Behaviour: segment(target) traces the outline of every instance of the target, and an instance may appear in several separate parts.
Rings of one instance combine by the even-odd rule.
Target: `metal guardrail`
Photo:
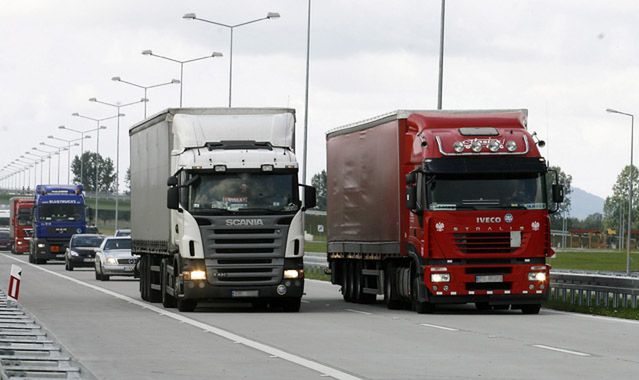
[[[557,271],[553,270],[550,275],[551,283],[550,299],[566,303],[584,306],[610,307],[617,308],[638,308],[639,288],[639,276],[627,276],[623,274],[608,272]]]

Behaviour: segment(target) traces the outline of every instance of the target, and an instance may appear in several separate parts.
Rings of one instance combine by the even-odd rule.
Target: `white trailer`
[[[315,189],[297,183],[298,164],[294,153],[295,129],[295,115],[293,109],[257,108],[176,108],[163,111],[131,127],[129,132],[131,155],[131,225],[134,254],[140,255],[140,291],[143,299],[152,302],[162,302],[165,307],[177,306],[180,311],[193,311],[199,301],[234,300],[252,303],[257,306],[278,305],[289,311],[299,311],[304,285],[303,261],[304,247],[303,210],[315,206]],[[305,204],[301,202],[300,186],[303,190]]]

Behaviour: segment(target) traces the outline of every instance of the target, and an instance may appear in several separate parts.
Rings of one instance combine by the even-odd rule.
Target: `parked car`
[[[118,237],[123,236],[130,236],[131,234],[131,230],[129,229],[117,229],[114,236]]]
[[[65,255],[65,269],[71,271],[77,267],[94,267],[95,255],[101,244],[104,239],[104,235],[94,234],[75,234],[70,238],[69,246],[66,250]]]
[[[0,229],[0,250],[11,250],[12,240],[10,237],[10,233],[9,230]]]
[[[139,257],[131,254],[131,237],[106,237],[100,247],[96,254],[95,265],[95,275],[97,280],[107,281],[112,276],[131,276],[138,277],[136,267]]]

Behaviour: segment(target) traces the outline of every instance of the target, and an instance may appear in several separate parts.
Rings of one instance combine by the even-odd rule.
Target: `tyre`
[[[95,268],[95,279],[97,280],[101,280],[101,276],[100,273],[99,273],[97,268]]]
[[[149,256],[145,255],[140,258],[139,266],[140,270],[140,276],[139,285],[140,293],[142,300],[148,301],[147,284],[147,279],[146,264],[148,257]]]
[[[34,264],[35,262],[35,261],[32,254],[31,255],[31,251],[29,254],[28,261],[29,263]]]
[[[71,264],[67,259],[65,262],[65,270],[69,271],[73,271],[74,269],[72,262]]]
[[[348,302],[352,302],[352,288],[350,268],[350,260],[346,260],[341,263],[342,271],[342,293],[344,301]]]
[[[300,298],[288,299],[282,301],[282,307],[284,312],[299,312],[299,311],[301,307],[301,296]]]
[[[360,287],[359,296],[359,303],[364,304],[370,304],[375,303],[377,298],[377,294],[364,293],[364,288],[369,287],[365,285],[367,285],[366,278],[363,274],[364,262],[359,260],[356,271],[356,275],[359,279],[359,289]]]
[[[412,302],[412,306],[413,310],[420,314],[426,314],[433,313],[435,309],[435,305],[429,302],[420,301],[418,295],[419,277],[415,275],[413,277],[411,290]]]
[[[352,262],[349,269],[350,269],[351,291],[352,291],[351,298],[352,302],[359,303],[361,302],[362,288],[361,283],[361,262],[358,260]]]
[[[389,310],[398,310],[403,308],[403,303],[397,295],[396,289],[394,285],[394,273],[393,269],[389,265],[386,269],[384,273],[384,302],[386,306]]]
[[[180,312],[193,312],[195,309],[197,305],[197,301],[192,299],[183,299],[177,298],[176,303],[177,307]]]
[[[176,300],[174,296],[168,294],[167,290],[167,286],[170,274],[166,269],[166,263],[163,259],[161,266],[161,283],[162,305],[166,308],[172,308],[176,307]]]
[[[477,310],[482,311],[487,311],[492,309],[488,302],[475,302],[475,306]]]
[[[110,280],[110,276],[108,275],[101,274],[101,276],[100,280],[103,281],[108,281]]]
[[[539,314],[541,306],[540,304],[534,304],[530,305],[523,305],[521,306],[521,310],[523,314]]]

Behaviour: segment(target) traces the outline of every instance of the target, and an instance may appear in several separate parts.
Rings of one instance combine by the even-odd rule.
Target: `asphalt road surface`
[[[523,315],[518,311],[479,312],[469,305],[450,306],[430,315],[419,315],[410,311],[387,310],[383,305],[357,305],[343,302],[337,286],[307,279],[301,313],[257,312],[246,305],[206,305],[189,314],[141,301],[136,280],[114,277],[108,282],[95,281],[92,269],[78,269],[67,273],[60,262],[37,266],[27,263],[26,256],[15,256],[3,251],[0,255],[0,287],[6,291],[11,264],[19,264],[23,269],[20,302],[80,363],[99,379],[325,379],[541,379],[631,379],[639,377],[639,322],[558,312],[542,309],[540,315]]]

